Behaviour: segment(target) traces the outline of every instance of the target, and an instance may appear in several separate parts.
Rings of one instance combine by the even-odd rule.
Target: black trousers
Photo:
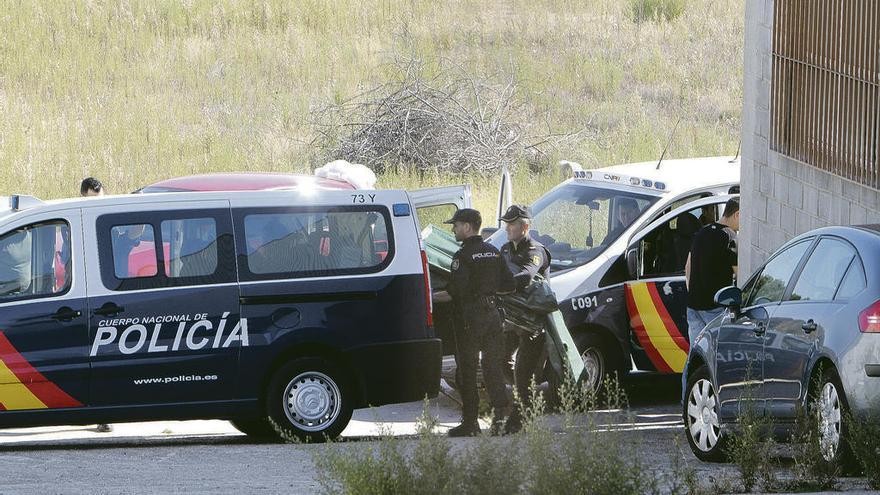
[[[529,389],[533,376],[537,386],[541,377],[538,375],[543,368],[546,332],[542,332],[534,337],[529,336],[523,333],[519,336],[519,346],[516,354],[514,372],[516,389],[523,407],[527,408],[530,407],[530,399],[531,395]]]
[[[503,375],[504,346],[500,316],[495,306],[479,304],[465,312],[463,320],[456,327],[456,359],[458,384],[463,403],[462,412],[463,422],[475,422],[478,417],[479,397],[477,387],[477,367],[482,366],[484,384],[487,389],[495,418],[503,417],[509,405],[509,401]],[[482,359],[479,358],[482,350]]]

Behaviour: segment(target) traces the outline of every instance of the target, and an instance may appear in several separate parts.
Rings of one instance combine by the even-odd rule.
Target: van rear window
[[[386,213],[375,210],[360,209],[349,211],[285,211],[255,212],[244,215],[244,245],[239,247],[244,259],[243,266],[257,279],[274,278],[285,278],[326,274],[366,273],[380,270],[390,260],[392,244],[390,238]]]

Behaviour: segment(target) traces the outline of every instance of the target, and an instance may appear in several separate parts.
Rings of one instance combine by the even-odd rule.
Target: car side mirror
[[[732,311],[736,315],[738,314],[742,306],[742,292],[737,286],[728,286],[717,291],[714,297],[714,302],[720,306],[724,307]]]
[[[638,277],[638,248],[631,248],[627,250],[625,257],[626,257],[626,264],[630,279],[634,279]]]

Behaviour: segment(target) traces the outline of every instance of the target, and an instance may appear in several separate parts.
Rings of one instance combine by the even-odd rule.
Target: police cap
[[[505,213],[500,219],[501,220],[509,223],[521,218],[527,219],[531,219],[532,217],[530,209],[525,205],[515,205],[510,206]]]
[[[481,225],[482,221],[480,212],[474,209],[468,208],[464,208],[456,211],[452,218],[444,222],[446,224],[452,224],[456,222],[460,222]]]

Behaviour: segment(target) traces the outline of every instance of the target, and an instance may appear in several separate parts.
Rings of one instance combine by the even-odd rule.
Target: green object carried
[[[429,265],[437,268],[446,273],[450,273],[451,269],[452,257],[462,246],[457,242],[453,234],[445,230],[434,225],[429,225],[422,230],[422,237]]]
[[[585,368],[582,359],[575,343],[565,323],[561,312],[558,310],[546,315],[546,330],[549,338],[545,339],[545,346],[552,366],[559,376],[563,376],[563,370],[571,377],[574,383],[578,383],[585,378],[584,374]]]

